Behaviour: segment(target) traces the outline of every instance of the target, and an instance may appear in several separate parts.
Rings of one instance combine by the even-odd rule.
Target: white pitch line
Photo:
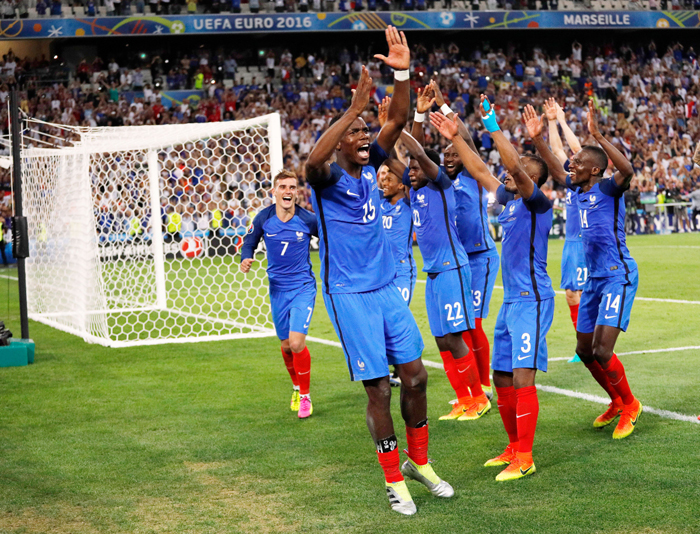
[[[19,280],[15,277],[10,276],[6,275],[0,275],[0,278],[8,279],[11,280],[16,281]]]
[[[609,404],[609,399],[593,395],[559,388],[552,386],[545,386],[537,384],[536,387],[545,392],[553,393],[581,399],[601,404]],[[694,416],[689,416],[666,410],[657,409],[644,405],[644,411],[665,418],[698,424],[700,421]],[[316,342],[340,348],[343,346],[338,342],[309,336],[306,341]],[[439,369],[444,369],[442,364],[431,360],[423,359],[423,364],[428,367]],[[685,348],[672,349],[673,350],[685,350]],[[657,352],[663,352],[664,350],[654,351]]]
[[[700,301],[683,300],[671,299],[651,298],[645,297],[635,297],[635,300],[642,301],[660,302],[667,303],[683,304],[700,305]],[[555,293],[560,295],[564,295],[567,293],[564,291],[555,291]],[[425,284],[427,280],[418,279],[417,282],[420,283]],[[503,286],[495,285],[493,288],[503,290]]]
[[[662,353],[691,350],[700,350],[700,346],[687,346],[685,347],[679,347],[660,349],[654,349],[634,351],[618,353],[617,356],[622,356],[642,354]],[[559,357],[555,358],[548,358],[548,362],[565,361],[570,360],[570,357]]]
[[[610,399],[598,396],[560,388],[552,386],[547,386],[536,384],[537,389],[545,392],[558,394],[591,402],[607,405],[610,403]],[[700,424],[700,421],[695,416],[685,415],[674,412],[654,408],[644,405],[643,412],[651,413],[664,418],[672,419],[696,424]]]

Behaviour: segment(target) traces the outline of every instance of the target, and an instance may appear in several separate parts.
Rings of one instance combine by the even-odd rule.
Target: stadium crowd
[[[253,13],[267,12],[286,13],[300,12],[405,11],[445,10],[460,9],[477,11],[481,9],[494,10],[560,10],[560,0],[461,0],[364,0],[248,0],[244,2],[240,0],[68,0],[64,3],[60,0],[0,0],[0,17],[5,19],[18,18],[68,17],[83,16],[128,16],[142,14],[175,15],[182,14]],[[700,10],[700,0],[627,0],[626,10]],[[574,0],[563,8],[599,10],[616,9],[602,0]]]
[[[487,46],[462,51],[455,43],[431,48],[416,44],[412,52],[412,84],[415,90],[434,78],[442,89],[444,100],[467,122],[477,147],[496,176],[504,172],[491,138],[472,112],[479,93],[486,93],[494,103],[500,120],[519,153],[535,150],[520,123],[520,108],[529,103],[540,109],[545,99],[553,96],[565,108],[566,120],[584,144],[591,141],[586,128],[586,102],[593,97],[601,111],[603,133],[633,161],[636,175],[627,198],[630,232],[654,232],[659,224],[675,231],[697,230],[697,223],[685,207],[658,208],[655,204],[693,200],[692,215],[698,215],[700,199],[690,194],[700,188],[700,168],[692,164],[693,151],[700,136],[697,105],[700,76],[695,49],[676,44],[659,51],[653,42],[645,46],[573,43],[569,55],[556,55],[536,46],[528,54],[510,44],[502,49]],[[52,63],[44,59],[17,59],[10,51],[0,66],[4,82],[0,87],[1,117],[7,134],[7,101],[10,82],[18,82],[21,88],[21,107],[28,116],[42,121],[70,126],[111,126],[224,121],[249,118],[276,111],[281,114],[285,169],[295,171],[305,185],[304,162],[331,117],[347,107],[361,64],[366,63],[378,89],[374,99],[379,102],[393,74],[367,51],[342,49],[324,49],[319,54],[293,53],[289,49],[265,51],[257,79],[237,64],[242,57],[199,49],[196,53],[178,53],[168,58],[154,57],[148,67],[129,68],[112,59],[80,62],[67,83],[43,84],[38,74]],[[271,202],[263,154],[258,154],[253,166],[234,172],[214,170],[202,174],[197,158],[176,157],[168,164],[179,169],[177,179],[195,189],[208,191],[204,202],[198,197],[196,213],[212,222],[216,209],[224,208],[224,226],[247,226],[255,212]],[[32,128],[35,143],[69,143],[77,135],[71,130],[42,125]],[[175,89],[201,90],[201,97],[189,97],[166,108],[160,93]],[[445,142],[426,122],[426,143],[441,151]],[[562,207],[564,192],[550,181],[545,191]],[[376,109],[366,112],[366,119],[373,133],[379,130]],[[301,187],[301,205],[310,209],[310,188]],[[223,146],[221,169],[235,162]],[[178,197],[177,204],[185,215],[189,204]],[[200,155],[206,160],[214,154],[204,147]],[[668,211],[668,217],[654,218],[659,209]],[[10,176],[4,171],[0,178],[7,185]],[[562,232],[564,224],[554,226]]]

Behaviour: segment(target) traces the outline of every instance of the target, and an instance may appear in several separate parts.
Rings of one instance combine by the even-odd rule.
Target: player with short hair
[[[379,462],[384,471],[386,489],[392,509],[407,516],[417,511],[402,475],[422,482],[436,497],[451,497],[454,493],[452,487],[436,475],[428,462],[427,377],[421,358],[423,347],[422,337],[415,321],[394,283],[396,272],[390,244],[379,217],[381,200],[375,172],[388,157],[406,123],[410,101],[409,67],[410,53],[404,34],[389,26],[385,32],[390,56],[375,55],[395,70],[394,96],[389,107],[387,120],[374,142],[370,143],[369,128],[361,116],[369,101],[373,81],[364,65],[349,110],[334,120],[310,153],[306,164],[307,178],[312,187],[312,200],[319,224],[321,272],[324,301],[332,323],[343,347],[352,381],[362,380],[368,397],[367,425],[376,445]],[[401,380],[401,412],[406,425],[408,459],[401,467],[397,440],[391,415],[391,387],[389,381],[389,365],[395,365]],[[336,162],[328,163],[335,153]]]
[[[574,328],[576,330],[581,293],[588,277],[588,268],[586,264],[581,235],[581,228],[578,207],[578,196],[569,188],[566,193],[566,221],[565,242],[562,254],[560,287],[565,290],[566,298]],[[567,170],[570,161],[564,150],[558,127],[560,125],[570,148],[573,153],[580,151],[581,145],[566,121],[566,117],[562,107],[551,97],[544,104],[545,112],[548,121],[549,143],[552,152]]]
[[[531,155],[520,157],[501,130],[486,97],[481,95],[481,113],[484,124],[491,134],[507,171],[504,185],[493,177],[481,159],[458,134],[458,124],[437,113],[430,120],[443,136],[452,141],[468,171],[488,191],[496,194],[497,201],[505,207],[499,218],[503,231],[501,263],[504,288],[504,300],[496,322],[492,366],[499,411],[509,438],[509,444],[501,455],[487,461],[486,466],[508,465],[496,478],[497,481],[513,480],[535,473],[532,449],[539,410],[535,381],[536,370],[547,371],[547,346],[546,335],[552,323],[554,308],[554,291],[546,269],[547,261],[548,235],[552,225],[552,205],[540,188],[546,182],[548,174],[547,166],[541,158]]]
[[[456,209],[454,187],[440,164],[440,157],[433,149],[425,149],[409,133],[404,131],[400,136],[411,156],[408,168],[394,159],[389,160],[390,169],[396,173],[402,172],[404,185],[411,187],[410,196],[414,227],[424,263],[423,271],[427,273],[425,299],[430,328],[444,362],[447,376],[458,397],[457,403],[450,414],[439,419],[477,420],[491,409],[490,401],[482,391],[476,360],[462,338],[463,331],[474,328],[474,311],[471,305],[471,275],[468,258],[458,237],[455,216]]]
[[[268,262],[267,271],[270,289],[269,293],[273,320],[277,335],[281,342],[282,355],[293,384],[291,409],[298,412],[298,418],[305,419],[312,415],[313,407],[310,396],[310,356],[306,343],[306,337],[315,306],[316,280],[311,267],[310,254],[310,238],[318,235],[316,217],[312,213],[296,205],[298,181],[295,173],[283,170],[273,179],[273,195],[275,203],[264,209],[255,217],[242,245],[240,271],[248,273],[254,260],[254,255],[261,238],[265,241]]]
[[[525,112],[526,125],[537,149],[550,164],[553,178],[564,184],[578,196],[582,240],[590,276],[582,292],[577,325],[577,340],[576,353],[611,399],[610,407],[594,421],[594,426],[599,427],[612,423],[619,415],[620,419],[613,433],[613,439],[624,439],[634,431],[643,407],[631,392],[624,367],[615,354],[614,349],[619,334],[627,329],[638,284],[638,268],[626,245],[624,195],[634,175],[634,170],[628,159],[599,132],[594,102],[589,100],[588,129],[600,146],[585,145],[571,158],[568,173],[548,148],[542,137],[542,120],[529,105]],[[617,171],[609,178],[603,178],[610,158]]]
[[[407,305],[410,305],[413,296],[417,278],[417,268],[413,254],[413,223],[407,191],[407,187],[403,184],[401,176],[393,173],[386,164],[379,169],[377,177],[380,189],[382,189],[383,197],[381,205],[382,223],[390,243],[397,273],[394,281]],[[380,127],[386,123],[391,97],[385,97],[379,106],[378,115]],[[392,385],[400,385],[396,371],[392,376]],[[396,152],[401,152],[401,144],[398,140]]]
[[[474,353],[479,372],[482,388],[489,398],[493,397],[489,375],[490,371],[490,346],[481,322],[488,317],[490,302],[499,269],[500,259],[495,244],[489,231],[488,218],[488,195],[481,184],[473,178],[465,168],[453,144],[448,144],[443,151],[444,170],[454,185],[456,204],[456,222],[459,238],[468,256],[472,280],[472,302],[475,314],[475,327],[463,333],[464,342]],[[446,104],[437,83],[434,79],[431,83],[436,103],[447,118],[451,118],[455,114]],[[471,150],[478,154],[471,135],[462,121],[458,119],[459,134],[467,143]]]
[[[381,205],[382,223],[390,243],[397,273],[394,282],[404,300],[409,306],[413,296],[417,277],[417,268],[413,253],[413,221],[409,202],[406,195],[406,187],[403,183],[401,178],[389,170],[385,175],[382,183],[383,197]]]

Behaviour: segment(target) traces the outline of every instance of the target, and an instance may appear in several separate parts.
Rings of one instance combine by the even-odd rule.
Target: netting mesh
[[[22,152],[24,202],[30,230],[30,258],[26,261],[29,317],[105,345],[120,346],[272,335],[264,254],[247,275],[239,274],[237,257],[244,236],[255,213],[270,203],[271,174],[281,168],[281,141],[277,114],[244,121],[209,124],[81,129],[75,146],[57,149],[29,147]]]

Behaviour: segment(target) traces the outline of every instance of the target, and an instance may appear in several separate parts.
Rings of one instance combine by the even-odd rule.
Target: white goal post
[[[22,189],[29,230],[30,256],[26,261],[29,318],[79,336],[89,342],[115,347],[217,340],[275,335],[270,317],[265,261],[257,262],[246,276],[238,271],[240,244],[255,213],[271,202],[269,194],[272,178],[283,166],[280,117],[276,113],[241,121],[177,125],[94,128],[71,128],[30,119],[22,140]]]

